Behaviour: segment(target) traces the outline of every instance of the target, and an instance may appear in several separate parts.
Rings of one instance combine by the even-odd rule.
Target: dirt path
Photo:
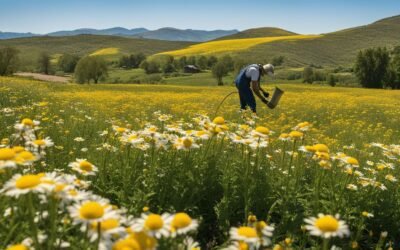
[[[19,72],[21,73],[16,73],[13,75],[25,77],[30,77],[37,80],[45,81],[62,83],[66,83],[70,81],[70,77],[64,77],[60,76],[48,75],[36,73],[24,72]]]

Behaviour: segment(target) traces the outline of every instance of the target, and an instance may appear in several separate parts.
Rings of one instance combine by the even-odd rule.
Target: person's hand
[[[268,104],[268,100],[264,98],[263,97],[262,101],[264,104]]]

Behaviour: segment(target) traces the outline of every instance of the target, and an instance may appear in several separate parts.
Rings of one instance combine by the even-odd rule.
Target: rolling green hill
[[[129,38],[114,36],[84,35],[79,35],[77,36],[53,37],[48,36],[40,37],[20,38],[16,39],[0,40],[0,47],[11,46],[17,48],[20,52],[19,56],[21,63],[22,70],[31,70],[35,68],[37,59],[41,52],[46,52],[54,57],[63,53],[69,53],[81,56],[92,54],[102,49],[112,48],[116,48],[119,53],[131,53],[142,52],[149,55],[168,50],[180,49],[191,45],[194,43],[186,42],[176,42],[135,38]]]
[[[258,62],[262,63],[271,61],[272,58],[278,56],[284,56],[286,59],[285,65],[291,67],[300,67],[311,64],[325,66],[336,66],[340,65],[349,67],[353,65],[356,56],[359,50],[380,46],[385,46],[389,48],[400,44],[400,16],[393,16],[395,17],[386,18],[368,25],[362,26],[321,35],[312,39],[277,39],[283,37],[288,31],[270,28],[263,28],[247,30],[234,35],[224,37],[217,40],[196,45],[176,51],[164,52],[166,53],[180,56],[179,52],[188,51],[192,53],[205,54],[205,50],[194,50],[194,48],[200,47],[208,49],[213,43],[220,42],[224,42],[224,50],[216,51],[214,54],[218,56],[228,54],[245,61],[249,63]],[[246,40],[263,39],[259,36],[265,37],[265,41],[245,49],[231,50],[241,39],[247,44]]]
[[[352,66],[358,51],[363,49],[380,46],[385,46],[389,48],[400,45],[400,15],[395,17],[387,18],[368,25],[325,34],[316,39],[308,40],[285,41],[261,44],[257,46],[253,47],[249,50],[240,52],[235,55],[239,57],[257,61],[267,61],[274,56],[281,55],[285,56],[289,65],[294,66],[300,66],[313,63],[311,64],[326,66],[334,66],[339,65],[348,66]]]
[[[269,27],[263,27],[261,28],[255,28],[242,31],[238,33],[218,38],[218,39],[215,40],[221,40],[240,39],[249,38],[268,37],[289,36],[293,35],[297,35],[296,33],[285,30],[279,28]]]

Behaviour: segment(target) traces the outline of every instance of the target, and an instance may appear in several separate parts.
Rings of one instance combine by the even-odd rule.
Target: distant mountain
[[[297,33],[296,33],[282,29],[273,27],[263,27],[261,28],[255,28],[242,31],[235,34],[224,36],[217,39],[215,40],[241,39],[246,38],[269,37],[286,36],[297,35]]]
[[[202,42],[212,40],[224,36],[235,34],[239,32],[238,30],[212,30],[214,31],[196,30],[188,29],[184,30],[173,28],[168,27],[166,28],[162,28],[157,30],[151,31],[146,32],[135,35],[135,36],[148,39],[166,40],[171,41],[183,41],[198,42]]]
[[[0,30],[0,40],[3,39],[21,38],[26,37],[31,37],[38,36],[37,34],[29,33],[24,33],[8,32],[1,32]]]
[[[141,33],[147,32],[148,30],[144,28],[126,29],[127,28],[117,27],[113,27],[115,28],[103,29],[92,29],[86,28],[69,31],[59,31],[46,34],[46,35],[51,36],[70,36],[86,34],[86,35],[90,34],[91,35],[104,35],[125,36],[132,36]]]
[[[58,31],[45,34],[19,33],[15,33],[9,32],[4,33],[0,32],[0,39],[8,39],[25,37],[42,36],[53,36],[58,37],[65,36],[88,35],[107,35],[112,36],[135,37],[150,39],[173,41],[179,41],[200,42],[212,40],[220,37],[238,33],[238,30],[216,30],[212,31],[198,30],[190,30],[192,29],[183,30],[172,28],[162,28],[157,30],[151,31],[145,28],[140,28],[128,29],[121,27],[113,27],[115,28],[103,29],[97,29],[85,28],[73,30]]]

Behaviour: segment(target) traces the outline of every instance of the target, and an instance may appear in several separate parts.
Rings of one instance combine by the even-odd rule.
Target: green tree
[[[73,73],[78,62],[80,58],[77,56],[69,54],[63,54],[59,59],[57,64],[58,64],[59,69],[66,73]]]
[[[195,56],[191,56],[187,58],[187,64],[192,65],[196,65],[196,57]]]
[[[98,83],[100,79],[101,79],[107,76],[108,71],[106,62],[102,57],[98,56],[87,56],[81,59],[80,59],[76,67],[75,72],[75,78],[78,83],[83,83],[87,82],[88,84],[93,79],[94,83]]]
[[[354,69],[355,69],[355,73],[360,83],[363,87],[370,88],[382,88],[385,80],[387,76],[390,59],[389,53],[386,48],[371,48],[358,53]]]
[[[142,62],[146,59],[146,56],[142,53],[134,53],[136,54],[126,55],[122,56],[119,61],[118,64],[119,67],[125,68],[127,69],[138,68]]]
[[[213,76],[217,79],[218,85],[223,85],[223,77],[228,75],[229,71],[229,69],[226,64],[222,61],[219,61],[213,66],[212,71]]]
[[[283,56],[277,56],[273,58],[271,62],[274,66],[280,66],[284,63],[285,57]]]
[[[212,68],[218,61],[217,57],[213,56],[210,56],[208,59],[207,65],[208,63],[208,68]]]
[[[0,75],[11,75],[17,71],[18,67],[18,55],[19,51],[14,48],[10,47],[8,47],[0,49]]]
[[[337,79],[334,74],[329,74],[327,78],[327,81],[329,85],[333,87],[336,86],[337,80]]]
[[[204,70],[208,68],[207,57],[203,55],[204,56],[200,56],[197,61],[197,65],[200,69]]]
[[[50,56],[46,52],[42,52],[39,56],[38,61],[38,71],[45,74],[49,74],[51,69],[51,60]]]
[[[159,73],[160,71],[160,64],[158,62],[152,61],[148,61],[146,60],[141,63],[140,67],[145,70],[146,74]]]
[[[183,56],[179,58],[179,68],[182,69],[187,65],[187,57],[185,56]]]
[[[230,55],[226,55],[224,56],[219,60],[222,61],[224,63],[226,68],[227,68],[228,72],[233,71],[234,69],[234,63],[233,59]]]
[[[391,61],[388,72],[388,76],[386,77],[385,84],[386,87],[390,87],[393,89],[400,89],[400,46],[398,46],[393,49]]]
[[[304,68],[303,73],[303,82],[308,83],[313,83],[314,71],[312,67],[308,66]]]
[[[162,72],[166,74],[175,72],[176,70],[174,65],[174,61],[175,61],[173,56],[169,55],[167,55],[167,56],[163,58],[163,62],[161,68],[162,68]]]

